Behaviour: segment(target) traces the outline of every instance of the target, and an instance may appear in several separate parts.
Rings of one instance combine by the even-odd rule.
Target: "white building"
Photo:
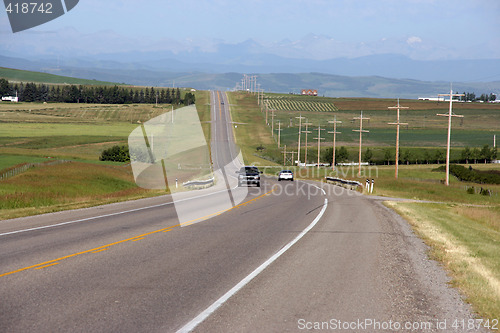
[[[18,97],[16,96],[4,96],[3,98],[2,96],[2,101],[17,102],[18,102]]]

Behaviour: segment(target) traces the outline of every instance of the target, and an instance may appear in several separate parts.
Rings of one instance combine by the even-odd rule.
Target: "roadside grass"
[[[127,199],[135,199],[167,193],[163,191],[150,191],[139,188],[135,183],[129,166],[100,165],[77,162],[72,162],[59,165],[35,168],[23,173],[0,182],[0,219],[5,219],[71,209],[81,208],[110,203]]]
[[[388,206],[393,208],[407,220],[408,220],[417,234],[431,246],[430,256],[442,263],[452,277],[451,285],[459,288],[477,313],[484,318],[492,320],[497,319],[500,312],[500,266],[498,254],[500,253],[500,207],[493,208],[470,207],[462,205],[447,205],[415,203],[388,202]]]
[[[196,106],[198,114],[204,134],[208,145],[210,146],[211,128],[211,114],[210,95],[209,91],[196,91],[195,95],[196,99]]]
[[[281,150],[277,146],[276,140],[272,137],[270,128],[265,123],[265,115],[260,109],[256,103],[256,96],[250,94],[239,92],[228,93],[232,118],[232,121],[239,124],[234,124],[233,129],[235,134],[236,144],[240,147],[246,164],[259,165],[275,165],[282,162],[278,156],[282,156]],[[257,148],[261,146],[263,150],[259,152]]]

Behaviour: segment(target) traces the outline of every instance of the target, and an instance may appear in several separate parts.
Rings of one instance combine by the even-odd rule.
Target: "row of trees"
[[[496,95],[492,93],[488,94],[482,94],[478,97],[473,93],[463,92],[464,96],[461,96],[459,100],[464,101],[473,101],[471,102],[478,101],[484,101],[482,102],[495,101],[496,99]]]
[[[53,102],[76,103],[117,104],[139,104],[143,103],[180,104],[189,105],[195,103],[195,96],[191,93],[186,93],[182,99],[180,88],[153,88],[138,89],[113,86],[87,86],[75,85],[51,86],[44,84],[27,83],[13,84],[5,79],[0,79],[0,96],[13,96],[17,94],[19,101],[28,102]]]
[[[417,150],[401,149],[399,155],[399,162],[403,164],[437,164],[444,163],[446,158],[444,149],[421,149]],[[490,148],[488,144],[480,148],[471,148],[467,147],[462,150],[460,157],[456,156],[452,159],[452,163],[487,163],[498,158],[497,147]],[[373,149],[367,148],[363,155],[363,161],[376,164],[395,164],[395,151],[391,147],[383,150],[383,159],[380,153],[376,159]],[[335,158],[337,163],[348,162],[357,160],[357,155],[352,157],[345,146],[336,149],[336,153]],[[330,147],[325,150],[321,156],[321,160],[326,163],[331,163],[333,157],[332,153],[333,149]]]

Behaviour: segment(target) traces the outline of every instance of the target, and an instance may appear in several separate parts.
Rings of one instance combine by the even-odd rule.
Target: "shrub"
[[[130,161],[130,159],[129,150],[127,146],[123,145],[124,146],[118,146],[118,145],[105,150],[101,153],[100,160],[101,161],[109,161],[122,162],[126,162]]]
[[[472,167],[466,168],[462,166],[458,165],[450,165],[450,173],[456,177],[461,181],[472,182],[482,184],[500,184],[500,174],[495,172],[481,171],[472,169]],[[445,171],[445,166],[438,167],[432,171]]]

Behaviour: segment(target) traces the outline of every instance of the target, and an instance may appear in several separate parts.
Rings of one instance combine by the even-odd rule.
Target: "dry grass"
[[[4,219],[49,212],[93,206],[123,200],[150,196],[166,193],[158,191],[147,191],[137,187],[135,183],[129,167],[101,165],[73,162],[59,165],[35,168],[19,175],[0,182],[0,218]]]
[[[486,223],[476,223],[484,216],[491,218],[498,216],[498,212],[488,212],[489,208],[476,208],[482,211],[478,216],[472,211],[467,213],[470,217],[461,213],[471,208],[463,206],[456,207],[448,205],[405,203],[390,203],[386,204],[394,208],[410,222],[417,234],[425,240],[432,248],[431,256],[443,263],[445,267],[452,275],[452,284],[457,287],[466,295],[468,300],[479,314],[485,318],[497,319],[500,312],[500,266],[498,262],[498,253],[500,253],[500,232]]]

